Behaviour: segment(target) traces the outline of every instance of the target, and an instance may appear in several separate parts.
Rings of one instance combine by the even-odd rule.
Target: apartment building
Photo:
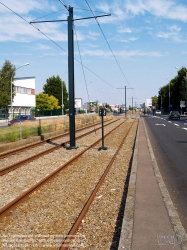
[[[15,95],[13,99],[12,105],[11,104],[9,107],[9,114],[12,116],[10,117],[14,117],[19,114],[31,114],[31,108],[35,107],[36,103],[35,94],[35,77],[21,77],[19,78],[14,78],[14,83],[13,81],[14,87]],[[12,111],[11,109],[11,105],[12,107]]]

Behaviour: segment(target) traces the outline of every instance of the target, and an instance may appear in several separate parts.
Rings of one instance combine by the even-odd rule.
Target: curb
[[[125,209],[123,219],[120,238],[118,249],[119,250],[129,250],[131,249],[132,241],[132,236],[134,220],[134,215],[135,199],[136,185],[137,167],[138,147],[139,129],[139,125],[138,123],[138,127],[136,139],[134,151],[132,165],[129,183]]]

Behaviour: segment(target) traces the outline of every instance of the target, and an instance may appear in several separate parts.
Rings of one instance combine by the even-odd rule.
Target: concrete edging
[[[2,145],[0,145],[0,154],[6,151],[10,151],[10,150],[24,146],[28,144],[30,144],[42,141],[48,139],[52,138],[53,136],[57,136],[63,133],[65,133],[69,130],[67,129],[63,130],[62,130],[46,133],[39,136],[29,137],[31,138],[24,139],[9,143]]]
[[[119,246],[118,245],[118,250],[129,250],[131,249],[132,241],[132,236],[134,221],[134,213],[135,201],[136,185],[137,167],[138,149],[139,127],[139,123],[138,126],[136,138],[134,151],[133,156],[132,166],[131,170],[129,183],[127,196],[125,209],[123,219],[121,232]]]

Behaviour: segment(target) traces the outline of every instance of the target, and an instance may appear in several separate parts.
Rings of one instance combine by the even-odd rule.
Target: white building
[[[14,114],[14,116],[20,114],[31,114],[30,109],[36,105],[35,92],[35,77],[23,77],[19,78],[14,78],[14,83],[13,81],[15,95],[13,99],[12,105],[11,104],[9,110],[9,114]],[[11,111],[11,106],[12,106],[12,110]]]

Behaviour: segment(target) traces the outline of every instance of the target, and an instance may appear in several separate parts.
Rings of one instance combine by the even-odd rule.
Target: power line
[[[57,13],[63,11],[61,10],[54,12],[51,13],[36,19],[32,20],[34,22],[35,21],[43,18]]]
[[[89,93],[88,92],[88,88],[86,80],[86,78],[84,70],[83,64],[82,64],[82,68],[85,84],[87,93],[89,104],[90,102]],[[76,39],[79,52],[79,54],[81,62],[82,63],[82,59],[81,55],[78,41],[76,31],[75,26],[74,24],[74,28]],[[94,118],[92,115],[92,119],[94,126],[95,133],[96,135],[96,130],[95,125]]]
[[[84,79],[85,84],[87,93],[88,100],[90,103],[90,100],[88,90],[86,79],[83,65],[82,61],[81,52],[80,54],[80,49],[78,41],[76,31],[75,26],[74,24],[74,29],[77,43],[79,54],[80,59],[83,73]]]
[[[62,50],[68,54],[69,53],[58,44],[43,32],[38,28],[36,27],[31,23],[24,18],[20,15],[1,2],[0,3],[1,4],[6,8],[8,9],[13,13],[23,20],[37,30],[49,40]],[[78,60],[75,57],[74,60],[81,64],[81,65],[97,77],[108,85],[115,89],[116,89],[115,87],[106,81],[101,77],[94,72],[86,66],[82,64],[82,62]]]
[[[65,50],[59,45],[48,36],[44,33],[38,28],[34,26],[34,25],[29,22],[24,18],[11,9],[7,6],[1,2],[0,1],[1,4],[12,12],[23,20],[27,23],[31,25],[31,26],[37,30],[43,35],[57,46],[63,50],[63,51],[67,53],[67,51]]]
[[[103,36],[104,37],[107,44],[116,62],[120,69],[120,70],[122,73],[129,86],[131,87],[131,86],[126,77],[117,59],[113,52],[113,51],[104,33],[99,23],[92,10],[87,0],[84,1],[87,3],[87,4],[92,14],[95,18],[96,21]]]
[[[69,8],[65,3],[64,4],[62,0],[59,0],[64,6],[69,12]]]

